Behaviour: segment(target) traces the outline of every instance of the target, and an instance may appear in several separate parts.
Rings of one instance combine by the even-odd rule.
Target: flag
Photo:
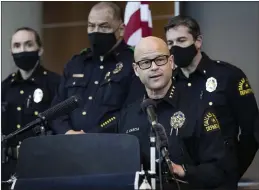
[[[149,3],[147,2],[127,2],[125,10],[124,20],[125,28],[124,39],[127,44],[131,46],[135,46],[139,41],[142,37],[150,36],[152,33],[152,23],[151,12],[149,8]]]

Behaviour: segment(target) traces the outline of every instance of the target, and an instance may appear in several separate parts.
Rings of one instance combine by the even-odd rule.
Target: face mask
[[[197,50],[194,44],[190,45],[190,46],[183,48],[184,47],[174,46],[170,49],[170,54],[174,56],[174,61],[177,66],[181,68],[183,68],[189,66],[194,58],[197,54],[198,51]]]
[[[39,53],[38,49],[37,51],[25,52],[17,53],[13,53],[12,55],[15,63],[17,67],[23,70],[28,71],[32,70],[35,66],[39,59],[38,51]]]
[[[92,51],[93,51],[94,55],[101,56],[108,52],[116,43],[117,41],[114,33],[103,33],[96,32],[88,34],[88,38],[90,42]]]

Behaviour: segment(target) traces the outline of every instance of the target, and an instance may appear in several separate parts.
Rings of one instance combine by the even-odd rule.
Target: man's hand
[[[184,177],[185,176],[185,172],[182,166],[180,165],[174,164],[172,161],[173,172],[179,176],[180,177]]]
[[[83,130],[79,131],[72,130],[68,130],[65,134],[65,135],[78,134],[85,134],[85,132]]]

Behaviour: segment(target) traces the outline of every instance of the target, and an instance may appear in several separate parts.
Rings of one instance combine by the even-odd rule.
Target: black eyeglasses
[[[168,61],[169,55],[161,55],[153,59],[150,59],[142,60],[135,63],[141,68],[139,69],[143,69],[141,70],[149,69],[151,67],[153,62],[158,66],[160,66],[165,65]]]

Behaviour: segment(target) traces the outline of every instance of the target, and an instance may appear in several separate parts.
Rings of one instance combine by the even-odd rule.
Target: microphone
[[[147,114],[149,122],[150,122],[152,126],[156,124],[157,122],[157,116],[155,112],[156,104],[156,102],[154,100],[150,99],[146,99],[141,103],[141,107],[143,111]]]
[[[78,96],[71,96],[71,97],[62,102],[61,102],[54,106],[48,109],[43,112],[38,114],[38,118],[35,120],[29,123],[23,128],[21,128],[8,135],[1,140],[4,141],[9,139],[12,138],[12,137],[30,129],[34,126],[45,121],[49,121],[57,118],[63,115],[65,115],[71,112],[76,109],[79,105],[81,101],[81,98]]]
[[[150,133],[150,171],[149,176],[150,174],[151,178],[152,189],[156,189],[156,175],[155,177],[156,171],[156,147],[155,149],[156,142],[156,138],[154,130],[154,126],[157,122],[157,117],[155,113],[156,102],[151,99],[146,99],[141,103],[141,107],[144,112],[145,113],[146,113],[148,117],[148,121],[151,123],[152,127]]]
[[[156,135],[157,145],[156,143],[158,151],[161,151],[162,155],[162,156],[165,160],[168,166],[169,170],[172,175],[174,175],[173,169],[170,158],[169,157],[169,153],[167,149],[168,147],[168,139],[166,134],[165,129],[161,124],[157,122],[157,116],[154,110],[155,106],[156,108],[156,103],[154,100],[150,99],[146,99],[141,103],[141,107],[144,112],[148,115],[148,119],[151,124],[154,131]]]
[[[156,124],[152,127],[154,127],[154,131],[155,131],[158,142],[157,140],[158,145],[157,143],[159,149],[167,148],[168,146],[168,140],[165,130],[165,128],[159,123]]]

